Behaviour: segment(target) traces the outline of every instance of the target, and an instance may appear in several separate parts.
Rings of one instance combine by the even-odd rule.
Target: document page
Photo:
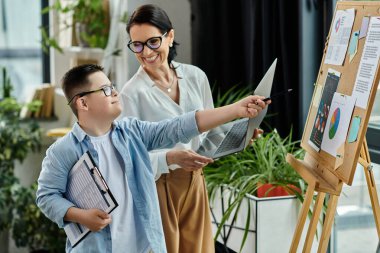
[[[78,161],[71,170],[69,175],[65,197],[77,207],[83,209],[87,209],[96,208],[109,213],[116,208],[118,204],[113,197],[109,189],[100,172],[93,162],[88,152],[86,152]],[[77,223],[70,223],[64,227],[64,229],[73,247],[91,231],[84,226]]]
[[[355,98],[336,92],[334,95],[331,105],[330,113],[329,113],[321,145],[321,149],[327,152],[332,156],[337,157],[337,155],[341,155],[343,157],[344,154],[339,154],[337,152],[339,147],[345,142],[347,135],[349,126],[355,103]]]
[[[330,36],[329,43],[324,64],[342,65],[343,61],[344,61],[347,50],[349,40],[353,24],[355,17],[355,9],[348,9],[346,10],[339,10],[337,11],[333,22]]]
[[[371,17],[366,39],[356,79],[354,89],[352,96],[357,99],[356,106],[366,109],[367,108],[368,100],[373,84],[380,55],[380,17]]]

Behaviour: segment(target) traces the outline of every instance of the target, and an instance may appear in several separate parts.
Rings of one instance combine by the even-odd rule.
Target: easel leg
[[[328,203],[327,210],[323,227],[322,234],[320,240],[318,249],[317,253],[325,253],[327,250],[328,244],[330,237],[332,225],[333,223],[336,210],[339,196],[335,195],[330,195],[330,198]]]
[[[374,178],[373,171],[366,168],[364,168],[365,172],[366,179],[372,206],[373,212],[374,217],[378,235],[379,239],[380,237],[380,212],[379,201],[376,188],[376,185],[374,181],[372,181]]]
[[[295,232],[293,236],[292,243],[289,252],[291,253],[295,253],[297,250],[302,233],[303,229],[308,213],[311,203],[312,202],[315,188],[315,183],[311,184],[309,184],[306,193],[304,201],[302,206],[300,215],[297,223]]]
[[[359,163],[363,166],[370,198],[374,217],[378,235],[379,239],[380,237],[380,212],[379,201],[377,192],[376,187],[374,175],[372,170],[369,152],[368,147],[366,140],[364,140],[360,154],[363,159],[362,161],[359,157]]]
[[[313,240],[317,227],[321,211],[323,207],[323,204],[325,197],[326,194],[322,192],[319,192],[317,196],[313,210],[313,214],[311,219],[310,222],[303,250],[303,253],[307,253],[311,251]]]

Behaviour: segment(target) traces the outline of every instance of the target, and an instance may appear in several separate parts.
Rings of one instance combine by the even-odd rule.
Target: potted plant
[[[109,32],[109,26],[108,1],[104,0],[76,0],[66,4],[59,0],[55,0],[53,5],[47,7],[42,10],[43,14],[53,11],[58,14],[66,16],[68,20],[63,21],[63,26],[58,29],[51,37],[48,36],[47,27],[41,27],[42,37],[42,43],[43,49],[47,51],[48,47],[53,47],[61,53],[63,53],[63,50],[56,39],[63,31],[71,29],[72,33],[74,34],[73,38],[74,44],[83,47],[99,48],[104,49],[107,44]]]
[[[265,227],[271,224],[275,226],[274,216],[281,217],[277,213],[279,209],[288,215],[279,220],[290,219],[294,220],[292,226],[296,225],[297,216],[306,186],[302,178],[290,167],[285,158],[288,153],[292,153],[297,157],[303,157],[303,152],[297,147],[298,142],[291,141],[291,134],[285,138],[281,138],[277,131],[274,130],[257,139],[242,152],[219,159],[205,168],[205,174],[210,200],[213,217],[217,227],[215,235],[216,239],[223,232],[222,239],[225,243],[233,241],[236,250],[242,251],[247,240],[249,232],[252,232],[256,252],[261,252],[264,248],[258,248],[257,244],[263,233],[262,225],[264,220],[269,221],[267,215],[273,216],[273,224],[269,222]],[[236,239],[228,238],[228,234],[237,233],[234,229],[240,230]],[[279,197],[272,193],[279,190],[284,189]],[[294,228],[291,227],[287,233],[291,236]],[[258,197],[258,193],[263,194]]]
[[[35,183],[30,187],[21,187],[16,190],[15,193],[17,201],[14,206],[14,214],[12,225],[12,236],[17,247],[29,247],[30,252],[37,253],[55,253],[64,252],[66,240],[66,236],[63,230],[58,228],[58,226],[47,218],[46,217],[35,204],[35,196],[37,188],[37,184]]]
[[[12,231],[12,236],[16,243],[16,246],[27,246],[32,250],[44,248],[46,249],[50,246],[59,242],[59,238],[55,238],[52,244],[50,238],[58,233],[51,232],[59,229],[54,223],[45,221],[44,217],[34,203],[35,195],[35,188],[21,186],[19,180],[14,173],[16,160],[21,162],[25,159],[29,152],[38,150],[40,146],[41,132],[40,128],[36,121],[30,120],[20,120],[20,112],[23,106],[27,106],[30,111],[36,111],[42,103],[38,101],[34,101],[30,104],[24,105],[18,102],[10,93],[12,89],[12,85],[7,75],[5,68],[3,68],[3,83],[2,96],[0,99],[0,145],[2,149],[0,153],[0,231]],[[44,229],[45,233],[41,233],[40,229]]]
[[[299,149],[297,141],[292,141],[292,133],[283,139],[276,130],[272,130],[256,140],[242,152],[222,158],[207,166],[204,170],[209,196],[211,211],[215,225],[215,238],[236,251],[243,252],[265,252],[274,249],[260,246],[258,242],[264,233],[262,227],[268,227],[269,224],[282,226],[283,220],[290,221],[293,227],[286,226],[288,231],[280,233],[288,233],[289,246],[298,215],[298,211],[303,200],[303,194],[306,188],[304,181],[291,167],[285,160],[287,153],[292,153],[297,157],[303,157],[303,151]],[[242,90],[234,86],[223,95],[219,92],[214,92],[216,98],[215,105],[219,106],[233,102],[249,94],[250,89],[246,88]],[[267,223],[269,215],[274,213],[269,210],[283,210],[286,215],[286,219],[280,215],[275,216],[281,220],[276,220],[272,216],[272,221]],[[271,230],[272,240],[276,237]],[[276,228],[276,232],[282,229]],[[245,248],[246,241],[249,242]]]

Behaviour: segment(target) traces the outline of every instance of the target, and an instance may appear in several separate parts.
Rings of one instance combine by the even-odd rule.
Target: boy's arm
[[[199,132],[204,132],[216,127],[220,125],[233,120],[237,118],[245,118],[247,117],[252,118],[257,116],[271,101],[263,102],[264,97],[260,96],[252,95],[254,96],[249,96],[235,103],[225,106],[213,109],[210,109],[196,112],[196,119],[198,127]]]
[[[101,229],[111,222],[109,215],[101,210],[95,209],[84,210],[74,207],[74,204],[66,199],[63,195],[66,190],[67,178],[68,177],[69,165],[63,163],[63,160],[58,160],[54,150],[56,145],[54,144],[47,150],[47,154],[42,163],[42,169],[38,181],[37,199],[36,200],[38,206],[47,217],[58,224],[59,227],[63,227],[67,221],[77,222],[89,228],[90,230],[95,231]],[[69,155],[61,150],[60,154],[63,157],[69,157]]]
[[[69,169],[66,169],[64,165],[59,163],[56,156],[53,151],[55,144],[53,144],[47,151],[46,156],[42,163],[42,168],[38,180],[38,188],[36,194],[36,201],[37,205],[46,216],[51,220],[58,224],[58,226],[62,228],[65,224],[63,218],[67,211],[71,207],[75,205],[63,197],[63,195],[66,190],[66,186],[68,173]]]
[[[200,134],[200,133],[237,118],[244,117],[255,117],[269,102],[266,103],[262,101],[263,97],[257,96],[249,96],[233,104],[219,108],[187,113],[181,116],[158,122],[147,122],[141,121],[131,118],[125,122],[129,126],[129,131],[135,132],[141,139],[144,143],[148,151],[155,149],[169,148],[174,146],[177,142],[188,142],[195,136]]]

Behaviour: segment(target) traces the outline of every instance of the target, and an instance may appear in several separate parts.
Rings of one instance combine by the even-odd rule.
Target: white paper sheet
[[[355,16],[355,9],[351,8],[353,9],[341,10],[337,11],[333,22],[327,51],[325,59],[325,64],[342,65],[346,55],[349,40],[354,20]]]
[[[331,105],[331,107],[323,137],[321,147],[321,149],[327,152],[333,156],[337,158],[337,151],[340,146],[344,143],[346,139],[349,126],[355,103],[355,97],[345,95],[335,92]],[[344,155],[343,153],[339,155]]]
[[[366,109],[368,101],[372,86],[373,86],[374,76],[378,65],[380,53],[380,17],[371,17],[364,47],[356,79],[352,96],[357,99],[356,106]]]

